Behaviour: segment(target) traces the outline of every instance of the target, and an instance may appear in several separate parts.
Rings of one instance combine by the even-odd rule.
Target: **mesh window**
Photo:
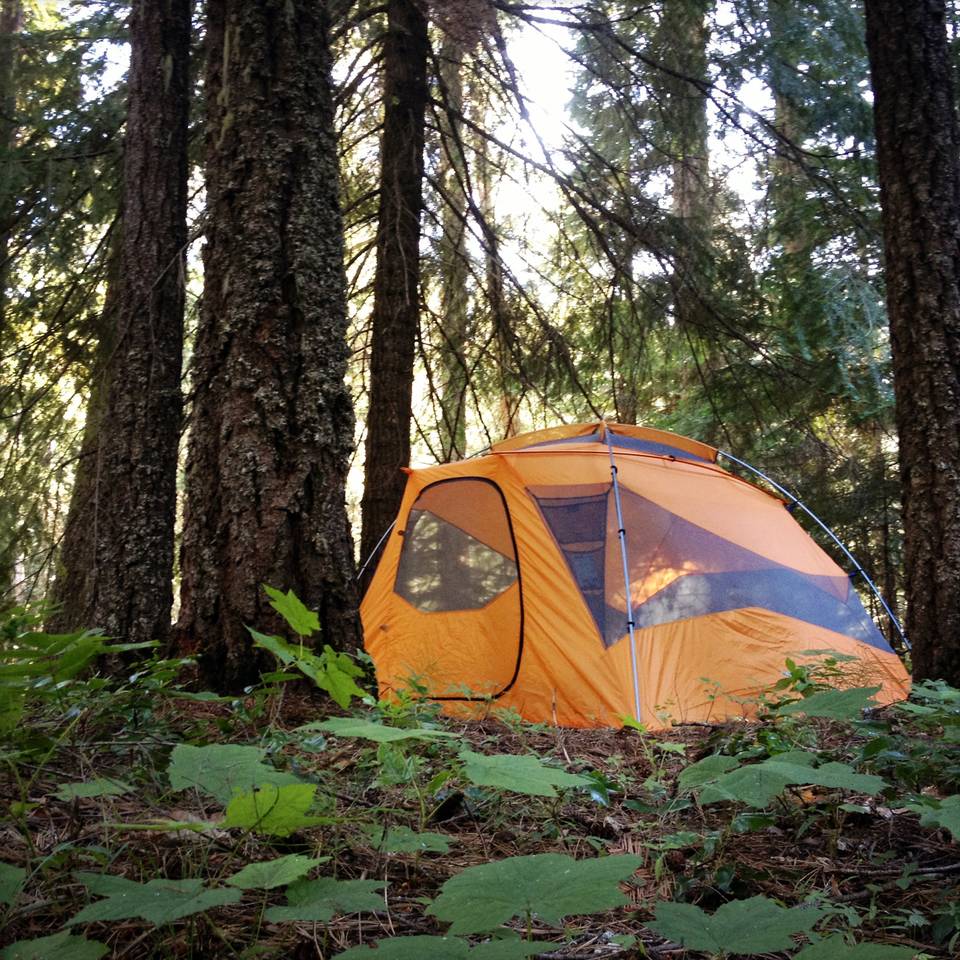
[[[845,576],[815,575],[790,568],[730,541],[679,516],[620,485],[635,624],[641,628],[747,607],[760,607],[840,633],[884,649],[890,649]],[[621,551],[609,484],[529,488],[565,559],[606,647],[616,643],[627,633]]]
[[[423,612],[441,612],[483,608],[517,581],[516,556],[504,503],[498,489],[485,481],[465,479],[445,481],[427,488],[413,505],[403,532],[404,542],[394,589],[396,593]]]
[[[605,598],[605,559],[607,524],[607,513],[610,484],[573,488],[580,496],[544,495],[544,488],[535,488],[531,492],[547,525],[561,550],[601,635],[605,635],[607,614]],[[571,488],[559,487],[552,490],[545,488],[547,493],[571,492]]]

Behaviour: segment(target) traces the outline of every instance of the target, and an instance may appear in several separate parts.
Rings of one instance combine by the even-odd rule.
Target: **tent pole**
[[[859,562],[831,528],[797,497],[787,489],[753,466],[728,453],[718,450],[718,455],[744,468],[763,480],[788,499],[794,507],[798,507],[824,531],[843,553],[862,577],[883,608],[905,647],[909,652],[912,648],[900,623],[876,585]]]
[[[384,532],[355,576],[355,581],[359,581],[370,563],[377,554],[388,535],[395,528],[396,520],[393,520]]]
[[[634,699],[634,713],[636,721],[640,723],[641,719],[640,696],[635,633],[630,579],[626,545],[626,533],[624,525],[620,492],[618,480],[618,469],[615,463],[613,448],[608,427],[604,424],[604,434],[608,447],[611,473],[618,528],[618,535],[621,552],[625,590],[627,620],[630,648]]]

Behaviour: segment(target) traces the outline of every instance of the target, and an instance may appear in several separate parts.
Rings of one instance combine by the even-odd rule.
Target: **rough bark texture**
[[[370,383],[362,509],[361,558],[366,559],[396,515],[406,482],[400,468],[409,464],[412,385],[419,314],[419,248],[423,193],[425,112],[427,97],[426,67],[428,54],[427,20],[413,0],[388,0],[388,27],[383,50],[384,88],[384,117],[381,144],[381,173],[370,365]]]
[[[197,649],[206,680],[222,689],[236,689],[256,678],[262,662],[252,651],[246,625],[267,631],[282,629],[264,594],[262,584],[293,590],[321,616],[320,642],[347,649],[358,643],[352,548],[345,506],[345,482],[353,435],[353,407],[345,384],[347,323],[336,144],[334,136],[326,5],[315,0],[210,0],[207,6],[207,199],[209,222],[204,250],[205,286],[196,352],[182,555],[181,612],[177,630],[182,647]]]
[[[960,177],[958,133],[942,0],[866,0],[867,40],[872,78],[885,245],[887,303],[890,322],[904,508],[907,633],[912,642],[915,678],[941,678],[960,686]]]
[[[132,642],[167,638],[170,632],[177,456],[182,406],[180,386],[183,330],[187,184],[188,67],[192,0],[139,0],[133,4],[130,22],[131,62],[123,174],[125,195],[113,350],[105,375],[105,399],[97,437],[93,483],[77,487],[78,502],[70,507],[74,524],[86,525],[85,548],[64,555],[63,579],[56,592],[63,604],[62,621],[66,627],[97,626]]]

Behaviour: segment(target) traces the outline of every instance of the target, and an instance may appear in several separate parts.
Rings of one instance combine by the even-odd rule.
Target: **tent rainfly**
[[[653,730],[674,722],[711,721],[752,714],[757,694],[784,675],[786,658],[806,663],[828,652],[838,654],[848,685],[880,687],[879,703],[905,697],[910,683],[903,665],[864,608],[847,575],[794,520],[788,503],[720,468],[716,448],[663,431],[604,422],[551,428],[503,441],[479,458],[410,471],[402,505],[361,606],[366,645],[375,663],[381,694],[387,697],[414,682],[450,714],[481,716],[493,706],[513,709],[528,721],[574,726],[614,726],[633,716]]]

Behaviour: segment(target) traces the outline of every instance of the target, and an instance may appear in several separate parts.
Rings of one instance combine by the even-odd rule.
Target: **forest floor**
[[[3,754],[0,772],[0,947],[0,957],[87,958],[206,957],[329,958],[358,945],[387,940],[369,958],[463,958],[469,942],[480,960],[529,955],[563,958],[847,957],[869,959],[960,956],[960,826],[952,799],[960,773],[960,692],[933,687],[911,705],[918,713],[890,707],[865,720],[772,715],[762,722],[677,727],[665,732],[560,729],[503,718],[468,724],[443,720],[432,707],[372,705],[345,711],[360,720],[355,730],[316,723],[331,714],[329,698],[300,684],[264,689],[240,699],[197,699],[154,670],[117,689],[102,681],[27,707]],[[515,861],[517,870],[441,891],[447,881],[474,866],[543,853],[594,861],[628,855],[626,876],[603,885],[566,875],[562,860]],[[248,780],[258,786],[252,818],[236,795]],[[450,921],[471,939],[440,940]],[[783,920],[780,947],[768,940]],[[679,916],[662,907],[685,903]]]

